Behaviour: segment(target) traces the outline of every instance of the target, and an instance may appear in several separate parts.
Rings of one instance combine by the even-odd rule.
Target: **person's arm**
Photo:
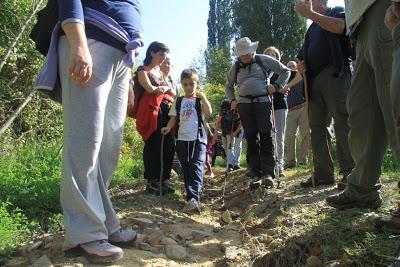
[[[158,86],[160,87],[154,86],[152,85],[147,74],[144,70],[139,70],[137,76],[138,74],[138,80],[140,84],[145,90],[145,91],[149,93],[158,95],[163,93],[164,91],[164,86]]]
[[[82,84],[88,82],[92,74],[92,58],[88,48],[84,25],[83,8],[80,0],[73,0],[69,1],[58,1],[59,7],[59,16],[62,27],[66,35],[70,47],[69,64],[68,73],[75,82]]]
[[[225,86],[225,90],[227,98],[230,100],[235,99],[234,88],[235,78],[235,74],[236,70],[235,69],[235,65],[233,65],[230,70],[227,77],[227,81]]]
[[[237,136],[240,131],[242,127],[242,125],[241,121],[240,121],[238,126],[232,134],[232,137],[237,137]]]
[[[345,30],[345,21],[343,18],[339,18],[327,16],[319,13],[313,10],[312,4],[312,0],[304,0],[304,2],[300,2],[294,5],[294,11],[305,18],[309,19],[316,23],[322,28],[333,33],[338,34],[342,34]]]
[[[271,83],[267,88],[269,93],[273,93],[277,92],[285,86],[290,76],[290,70],[284,65],[280,62],[273,58],[269,56],[263,55],[258,55],[262,57],[262,63],[266,66],[270,68],[272,72],[276,73],[278,76],[278,78],[275,83],[271,85]]]
[[[175,125],[176,123],[176,118],[175,116],[171,116],[171,117],[166,126],[162,128],[161,129],[161,134],[165,135],[168,134]]]
[[[202,110],[205,116],[207,117],[211,116],[212,112],[212,108],[210,103],[206,97],[204,93],[200,92],[197,92],[196,95],[201,99],[202,105]]]

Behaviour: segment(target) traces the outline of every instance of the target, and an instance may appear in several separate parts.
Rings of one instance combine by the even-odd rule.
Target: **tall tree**
[[[231,5],[231,0],[210,0],[209,5],[208,30],[208,47],[204,54],[206,66],[206,78],[208,82],[218,84],[224,84],[226,79],[226,74],[231,65],[230,48],[230,44],[232,37],[233,30],[232,26],[231,17],[232,12]]]
[[[269,46],[276,46],[283,54],[282,62],[286,62],[293,59],[296,55],[302,43],[306,29],[306,20],[298,16],[293,10],[293,6],[296,0],[232,0],[233,24],[235,28],[235,34],[236,38],[247,36],[254,41],[259,40],[259,49],[258,53],[262,53],[265,48]]]

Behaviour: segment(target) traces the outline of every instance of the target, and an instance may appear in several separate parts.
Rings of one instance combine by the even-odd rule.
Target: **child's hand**
[[[169,127],[164,127],[162,128],[161,129],[161,134],[166,135],[171,131],[171,128]]]
[[[199,91],[197,91],[196,94],[196,96],[203,100],[206,99],[205,95],[203,95],[205,94]]]
[[[267,90],[269,94],[272,94],[276,92],[276,88],[272,85],[270,83],[267,87]]]

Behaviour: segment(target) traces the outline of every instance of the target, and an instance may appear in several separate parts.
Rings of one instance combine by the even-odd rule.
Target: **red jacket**
[[[162,94],[157,96],[148,92],[144,92],[144,93],[140,101],[136,119],[136,126],[137,130],[142,137],[144,141],[147,141],[152,134],[158,129],[158,116],[160,105],[163,99],[172,102],[172,95],[168,91],[166,94]]]

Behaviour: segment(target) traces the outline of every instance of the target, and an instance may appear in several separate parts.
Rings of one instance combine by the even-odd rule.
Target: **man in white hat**
[[[247,158],[250,169],[248,176],[252,178],[251,188],[260,186],[262,182],[268,186],[272,186],[275,175],[274,169],[275,165],[274,152],[274,147],[271,132],[272,127],[271,110],[271,101],[269,94],[280,91],[285,85],[290,75],[290,70],[274,58],[256,53],[258,42],[252,42],[247,36],[238,40],[235,45],[234,54],[239,58],[229,71],[226,86],[226,93],[229,100],[236,100],[238,105],[238,109],[244,130],[248,146]],[[279,76],[278,80],[273,84],[268,83],[271,72],[277,73]],[[237,100],[235,99],[234,86],[237,85]]]

